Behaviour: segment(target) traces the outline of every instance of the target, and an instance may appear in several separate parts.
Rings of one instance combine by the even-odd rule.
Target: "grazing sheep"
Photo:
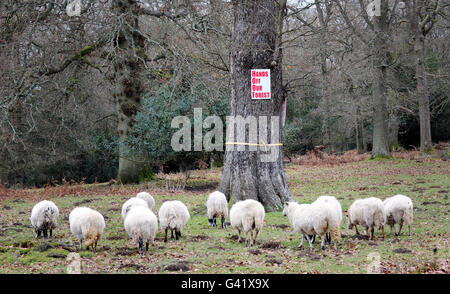
[[[133,197],[129,199],[123,204],[121,213],[123,221],[124,219],[125,221],[127,214],[132,206],[141,206],[149,208],[147,203],[144,199]]]
[[[35,238],[38,238],[42,232],[45,239],[48,237],[47,232],[49,229],[50,237],[52,237],[52,232],[57,226],[57,219],[59,215],[59,210],[55,203],[47,200],[43,200],[35,205],[32,210],[30,220],[33,228],[36,234]]]
[[[355,200],[349,208],[347,213],[348,221],[348,228],[351,229],[355,226],[356,234],[359,234],[357,224],[362,226],[366,228],[366,233],[369,237],[369,227],[371,231],[370,234],[370,239],[374,241],[374,228],[377,227],[382,230],[382,238],[385,239],[384,229],[384,225],[386,222],[386,216],[384,208],[383,203],[380,199],[373,197],[368,198]]]
[[[324,195],[319,197],[312,203],[320,203],[318,202],[324,203],[328,203],[332,205],[336,211],[338,215],[338,225],[340,225],[342,221],[342,208],[340,202],[333,196]],[[329,233],[327,232],[326,236],[326,240],[327,244],[330,244],[330,240],[331,241]],[[314,243],[315,239],[315,235],[314,234],[312,243]]]
[[[305,236],[311,249],[313,248],[311,235],[318,235],[322,238],[321,249],[325,250],[326,233],[329,232],[330,238],[330,245],[332,242],[336,251],[338,246],[336,245],[340,238],[339,224],[338,220],[339,218],[338,214],[332,205],[328,203],[319,202],[311,204],[299,204],[295,202],[287,202],[284,207],[283,212],[283,216],[287,216],[294,230],[294,232],[302,234],[302,239],[299,245],[300,249],[303,245],[303,243]]]
[[[245,234],[246,242],[246,246],[251,246],[254,244],[258,234],[262,228],[264,222],[265,212],[264,208],[260,202],[250,199],[246,199],[248,200],[239,201],[232,206],[230,212],[230,220],[232,227],[238,230],[238,241],[240,242],[241,238],[240,234],[242,230]],[[251,239],[248,239],[248,233],[250,232]],[[255,234],[253,237],[253,228],[255,230]]]
[[[411,235],[411,225],[413,221],[413,205],[412,201],[409,197],[402,195],[395,195],[384,200],[383,203],[385,211],[386,217],[386,222],[390,227],[390,231],[392,234],[392,228],[395,231],[395,224],[399,224],[399,228],[398,233],[394,232],[396,236],[399,236],[404,222],[409,228],[409,235]]]
[[[139,198],[145,200],[147,202],[148,208],[154,211],[155,205],[155,201],[154,199],[149,193],[145,192],[141,192],[136,195],[136,198]]]
[[[189,212],[187,208],[182,202],[177,200],[167,201],[163,203],[158,212],[158,216],[160,223],[161,230],[165,230],[165,235],[164,242],[167,242],[167,235],[169,228],[171,231],[171,237],[174,238],[173,232],[175,231],[175,239],[178,240],[181,236],[181,232],[184,227],[188,221],[190,217]]]
[[[134,243],[138,243],[140,255],[144,255],[143,247],[144,241],[146,244],[146,251],[148,251],[149,243],[154,241],[158,228],[158,224],[156,216],[150,209],[142,206],[133,206],[130,210],[124,222],[124,226],[127,233]]]
[[[80,243],[80,251],[82,248],[82,243],[84,239],[85,241],[86,249],[92,246],[93,252],[95,252],[97,248],[97,243],[103,233],[105,226],[105,222],[103,216],[97,211],[87,207],[78,207],[73,209],[69,215],[69,219],[70,227],[72,234],[79,239]]]
[[[209,195],[208,199],[206,203],[207,209],[207,213],[209,225],[213,226],[213,227],[217,228],[216,218],[220,216],[221,218],[221,222],[222,228],[226,228],[226,224],[225,220],[228,215],[228,203],[224,194],[218,191],[215,191]]]

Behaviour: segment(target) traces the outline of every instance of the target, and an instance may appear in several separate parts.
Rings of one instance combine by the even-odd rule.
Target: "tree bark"
[[[356,137],[357,153],[359,154],[363,154],[365,151],[365,147],[363,141],[363,135],[364,137],[363,130],[363,124],[361,119],[360,108],[358,104],[356,107],[356,113],[355,117],[356,123],[355,121]]]
[[[373,141],[372,158],[375,158],[379,156],[390,157],[388,137],[388,129],[387,122],[388,118],[386,97],[387,93],[386,80],[386,74],[389,52],[387,48],[388,37],[389,37],[387,18],[388,10],[388,5],[387,0],[381,0],[381,12],[380,16],[374,16],[374,26],[375,38],[373,46],[374,50],[374,68],[373,66],[374,76],[372,93],[374,110],[373,117]]]
[[[330,119],[331,114],[330,107],[330,97],[328,89],[329,85],[329,72],[330,68],[327,62],[328,58],[327,50],[329,50],[327,46],[327,41],[328,25],[330,17],[331,4],[328,2],[324,3],[326,9],[324,14],[320,0],[315,0],[314,3],[317,11],[317,15],[319,20],[319,54],[321,69],[321,80],[322,110],[322,144],[326,147],[325,151],[333,151],[333,148],[331,140]]]
[[[433,26],[436,21],[436,16],[440,8],[440,1],[411,1],[407,3],[412,38],[414,43],[414,59],[416,72],[415,76],[416,82],[416,92],[418,97],[419,107],[420,137],[420,150],[424,152],[432,151],[431,124],[430,101],[425,64],[425,44],[426,36]]]
[[[118,179],[124,183],[135,183],[139,181],[139,177],[145,167],[143,159],[137,156],[129,155],[123,144],[133,126],[135,114],[141,109],[141,101],[144,90],[142,80],[144,73],[144,67],[141,60],[136,56],[137,52],[142,51],[144,46],[144,41],[141,35],[131,30],[139,31],[138,16],[138,8],[136,2],[129,0],[119,0],[116,7],[117,15],[124,14],[123,19],[125,23],[122,27],[117,38],[118,42],[118,46],[121,53],[115,62],[115,71],[117,75],[116,82],[116,92],[115,96],[118,114],[119,152],[119,158]]]
[[[430,107],[429,94],[426,75],[425,64],[425,37],[423,34],[419,34],[416,38],[415,43],[415,62],[416,70],[417,92],[419,104],[420,132],[420,150],[426,152],[432,150],[431,130]]]
[[[230,64],[230,93],[228,109],[228,116],[234,117],[239,116],[246,118],[252,115],[258,121],[259,133],[266,131],[268,135],[278,135],[279,142],[269,142],[272,144],[279,143],[281,139],[281,113],[283,100],[282,75],[282,51],[276,44],[280,37],[281,25],[284,9],[279,7],[276,1],[268,0],[240,0],[233,3],[234,20]],[[280,146],[258,147],[256,151],[251,151],[249,146],[244,147],[245,151],[230,150],[238,147],[231,145],[227,145],[225,160],[220,189],[234,203],[240,200],[253,199],[260,201],[265,207],[267,211],[275,211],[282,207],[283,203],[292,199],[287,184],[283,161],[283,153]],[[272,98],[268,100],[251,100],[251,69],[271,69],[271,90]],[[262,158],[266,155],[266,148],[277,155],[276,161],[263,162]],[[268,127],[263,131],[260,121],[263,116],[267,116]],[[229,134],[227,129],[227,141],[238,141],[236,133]],[[277,129],[270,124],[271,117],[275,118],[274,122],[279,124]],[[250,129],[246,129],[246,142],[251,142],[248,137]]]

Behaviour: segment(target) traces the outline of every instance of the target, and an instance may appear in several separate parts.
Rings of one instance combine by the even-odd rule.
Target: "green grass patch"
[[[237,233],[230,225],[225,229],[214,229],[208,225],[205,205],[208,194],[216,188],[220,180],[220,169],[193,171],[186,183],[186,191],[165,191],[168,183],[182,179],[182,175],[159,175],[155,181],[139,185],[126,185],[122,189],[130,189],[129,195],[134,195],[136,190],[147,190],[154,195],[157,210],[164,201],[176,199],[185,203],[189,209],[191,217],[178,242],[170,238],[167,243],[163,242],[163,232],[158,231],[156,238],[144,258],[138,254],[137,245],[132,243],[124,230],[120,212],[121,206],[130,196],[117,195],[113,192],[103,195],[81,196],[73,195],[52,198],[60,210],[59,225],[52,238],[46,242],[41,238],[36,239],[28,218],[35,201],[24,199],[7,199],[0,202],[0,273],[66,273],[67,262],[65,258],[71,249],[78,250],[78,240],[71,234],[68,221],[69,212],[76,206],[87,206],[97,210],[105,216],[106,228],[95,253],[84,248],[79,251],[83,273],[170,273],[182,271],[189,273],[366,273],[374,254],[379,257],[381,271],[392,273],[421,273],[448,268],[449,242],[448,214],[450,210],[448,198],[450,191],[449,162],[438,162],[394,159],[383,161],[366,161],[330,166],[301,166],[290,164],[286,166],[289,189],[295,200],[301,203],[310,203],[321,195],[335,195],[345,211],[357,198],[376,197],[383,199],[396,194],[405,194],[414,201],[414,220],[411,237],[407,235],[407,228],[403,228],[402,235],[398,237],[390,234],[386,227],[386,239],[381,241],[381,232],[375,230],[375,241],[356,238],[354,231],[347,230],[345,217],[340,227],[343,237],[338,246],[338,251],[320,249],[320,237],[316,241],[313,251],[298,248],[301,236],[293,233],[286,217],[279,211],[266,213],[264,228],[258,237],[256,246],[249,248],[236,240]],[[48,248],[42,247],[47,242]]]

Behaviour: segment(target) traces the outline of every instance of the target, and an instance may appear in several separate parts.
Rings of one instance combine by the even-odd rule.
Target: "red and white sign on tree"
[[[270,73],[270,69],[252,69],[251,72],[251,95],[252,99],[271,99],[271,86]]]

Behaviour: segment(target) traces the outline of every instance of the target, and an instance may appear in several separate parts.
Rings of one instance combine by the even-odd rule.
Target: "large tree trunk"
[[[116,60],[115,66],[116,78],[116,94],[115,94],[118,116],[119,150],[119,158],[118,179],[124,183],[133,183],[139,181],[139,177],[145,168],[144,160],[127,152],[122,142],[126,139],[133,126],[135,114],[141,109],[141,101],[144,90],[142,81],[144,74],[144,67],[141,61],[136,57],[136,53],[143,49],[144,45],[144,39],[137,33],[133,33],[131,29],[139,30],[138,18],[137,11],[138,11],[136,2],[131,0],[118,0],[118,4],[115,8],[118,15],[124,14],[123,19],[126,23],[122,26],[117,39],[121,54]]]
[[[231,77],[230,82],[230,93],[228,115],[232,117],[241,116],[245,118],[251,116],[255,117],[259,127],[259,134],[266,130],[268,135],[278,137],[279,142],[270,141],[271,144],[279,143],[281,139],[281,113],[283,100],[282,77],[282,51],[276,45],[279,41],[280,22],[282,18],[277,2],[272,0],[241,0],[233,2],[234,18],[230,66]],[[283,160],[283,153],[280,146],[267,147],[268,152],[276,155],[274,161],[264,162],[263,158],[267,155],[264,146],[257,147],[255,151],[251,151],[249,146],[243,146],[227,145],[225,163],[220,186],[221,191],[235,202],[246,199],[254,199],[259,201],[265,206],[267,211],[274,211],[280,208],[284,203],[292,198],[287,186]],[[272,100],[251,100],[251,69],[271,69],[271,86]],[[227,142],[239,140],[235,132],[230,135],[227,124]],[[268,127],[262,131],[260,117],[267,116]],[[242,146],[245,151],[233,151]],[[246,142],[256,143],[245,136]],[[273,115],[274,125],[269,124]],[[245,134],[250,135],[247,128]]]
[[[387,48],[387,44],[389,35],[387,21],[388,5],[387,0],[381,0],[381,16],[374,16],[374,24],[375,38],[373,46],[374,46],[374,64],[373,69],[374,73],[372,94],[374,111],[373,116],[373,142],[372,157],[375,158],[379,156],[389,157],[390,155],[388,137],[388,128],[387,124],[388,118],[386,97],[387,93],[386,80],[386,73],[389,53]]]

